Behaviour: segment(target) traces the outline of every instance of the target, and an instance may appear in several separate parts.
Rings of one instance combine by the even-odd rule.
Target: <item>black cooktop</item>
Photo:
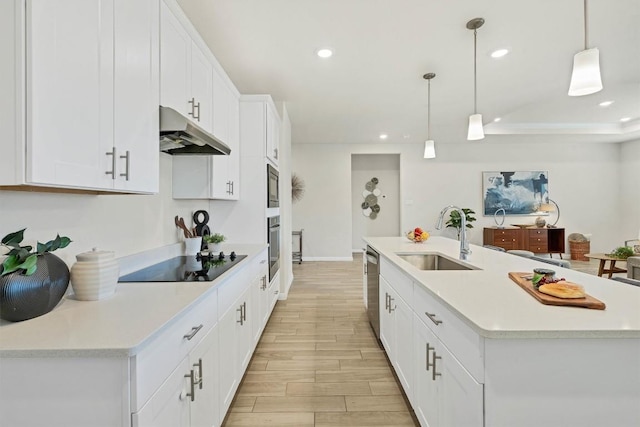
[[[221,254],[209,255],[179,256],[142,269],[123,276],[118,279],[118,282],[181,282],[204,281],[212,281],[236,265],[244,259],[247,255],[237,255],[232,251],[230,255]]]

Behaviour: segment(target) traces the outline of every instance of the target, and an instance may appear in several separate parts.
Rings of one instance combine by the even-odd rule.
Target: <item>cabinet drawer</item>
[[[517,241],[519,234],[520,230],[514,229],[496,229],[498,230],[493,230],[493,233],[494,239],[506,239],[511,240],[516,239]]]
[[[411,301],[413,296],[413,280],[405,274],[386,259],[381,257],[380,260],[380,275],[384,277],[385,279],[404,301]]]
[[[134,357],[131,367],[131,375],[133,380],[132,391],[132,412],[138,411],[150,397],[153,392],[160,386],[179,363],[201,340],[217,322],[217,293],[214,289],[206,298],[198,303],[185,314],[173,322],[157,336]]]
[[[531,229],[529,230],[528,231],[528,235],[530,239],[539,238],[544,238],[546,241],[548,233],[546,229]]]
[[[426,290],[416,284],[413,301],[413,308],[418,318],[426,324],[442,342],[460,361],[479,383],[484,381],[484,371],[483,352],[484,342],[482,338]]]

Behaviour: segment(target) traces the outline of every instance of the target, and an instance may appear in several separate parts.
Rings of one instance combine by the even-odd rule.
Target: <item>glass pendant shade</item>
[[[480,140],[485,137],[482,122],[482,114],[474,114],[469,116],[469,123],[467,140]]]
[[[574,58],[573,69],[568,96],[582,96],[592,94],[602,90],[603,87],[601,79],[599,60],[599,51],[596,47],[582,51],[575,54]]]
[[[424,157],[426,159],[431,159],[436,157],[434,141],[432,140],[426,140],[425,142]]]

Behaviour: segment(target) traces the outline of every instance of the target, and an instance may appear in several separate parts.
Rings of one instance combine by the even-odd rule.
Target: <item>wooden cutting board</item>
[[[603,302],[587,294],[585,298],[565,299],[556,297],[542,293],[535,289],[530,279],[525,279],[524,277],[530,276],[534,273],[512,272],[507,273],[511,279],[536,299],[543,304],[561,306],[572,306],[593,309],[603,310],[607,307]]]

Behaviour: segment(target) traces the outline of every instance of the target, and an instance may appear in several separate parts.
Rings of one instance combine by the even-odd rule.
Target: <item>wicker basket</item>
[[[589,258],[586,258],[584,255],[590,252],[590,241],[579,242],[573,241],[569,241],[569,247],[571,256],[571,260],[589,261]]]

